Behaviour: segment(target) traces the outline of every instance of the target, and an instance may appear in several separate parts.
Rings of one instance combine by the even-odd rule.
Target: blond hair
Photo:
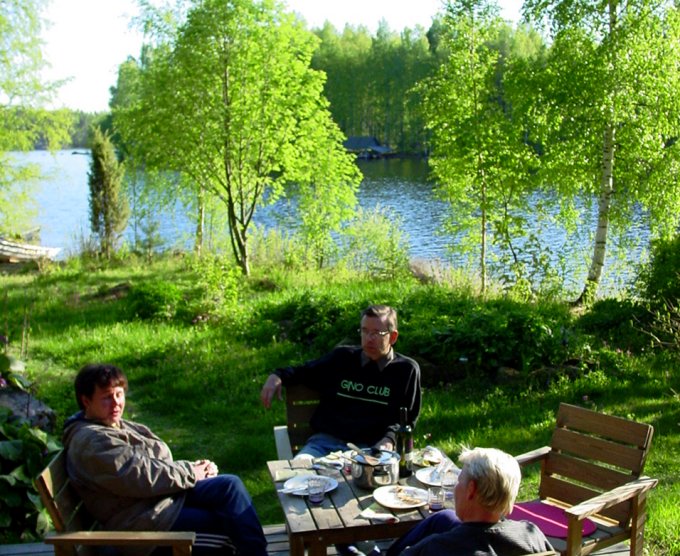
[[[490,511],[497,512],[504,516],[512,512],[513,506],[519,489],[521,478],[520,468],[514,457],[500,450],[493,448],[476,448],[472,449],[464,448],[459,460],[464,465],[468,478],[474,480],[477,486],[477,491],[479,502],[484,508]]]

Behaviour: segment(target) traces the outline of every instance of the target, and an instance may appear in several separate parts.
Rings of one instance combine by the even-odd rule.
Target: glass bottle
[[[400,456],[399,467],[399,478],[405,478],[412,475],[411,460],[413,448],[413,433],[412,428],[408,422],[408,411],[406,407],[400,407],[400,425],[396,435],[396,448]]]

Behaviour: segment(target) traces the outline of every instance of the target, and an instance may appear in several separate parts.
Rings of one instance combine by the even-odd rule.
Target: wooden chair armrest
[[[277,459],[282,460],[289,460],[293,458],[293,456],[290,439],[287,425],[282,425],[280,426],[274,426],[274,436],[277,453]]]
[[[640,478],[615,488],[567,509],[564,511],[567,515],[580,521],[607,508],[640,495],[654,488],[657,484],[659,480],[648,477],[640,477]]]
[[[82,531],[76,532],[53,534],[45,537],[44,542],[48,544],[82,545],[105,546],[103,545],[120,546],[183,546],[190,547],[195,541],[195,532],[178,532],[160,531],[156,532],[142,531]]]
[[[521,454],[515,457],[520,466],[528,465],[534,463],[538,462],[545,458],[551,449],[548,445],[540,448]]]

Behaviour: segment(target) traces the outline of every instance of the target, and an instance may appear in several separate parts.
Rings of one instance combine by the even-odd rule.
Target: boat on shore
[[[9,240],[0,236],[0,262],[10,262],[12,263],[33,261],[43,259],[53,259],[61,250],[61,248],[55,247],[49,247],[27,243],[18,242]]]

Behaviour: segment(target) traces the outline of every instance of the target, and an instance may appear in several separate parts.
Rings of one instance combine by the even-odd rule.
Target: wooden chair
[[[285,388],[287,425],[274,426],[274,435],[278,459],[283,460],[292,459],[294,454],[302,447],[313,432],[309,424],[312,416],[319,402],[319,393],[303,385],[297,385]]]
[[[55,556],[73,556],[87,551],[84,547],[98,546],[102,547],[123,546],[171,546],[173,556],[189,556],[192,551],[192,546],[195,541],[195,532],[179,532],[155,531],[151,532],[129,531],[107,531],[95,530],[95,520],[88,513],[70,482],[66,469],[66,459],[64,451],[60,451],[35,481],[36,487],[58,533],[46,537],[43,542],[54,545]]]
[[[567,538],[548,537],[554,548],[566,556],[585,555],[629,539],[631,555],[642,556],[647,493],[657,485],[657,480],[642,475],[653,435],[653,426],[562,403],[559,408],[556,425],[550,445],[519,456],[517,460],[522,466],[536,462],[541,464],[539,495],[541,502],[564,508],[568,523]],[[590,536],[582,537],[582,525],[587,518],[598,527]]]

